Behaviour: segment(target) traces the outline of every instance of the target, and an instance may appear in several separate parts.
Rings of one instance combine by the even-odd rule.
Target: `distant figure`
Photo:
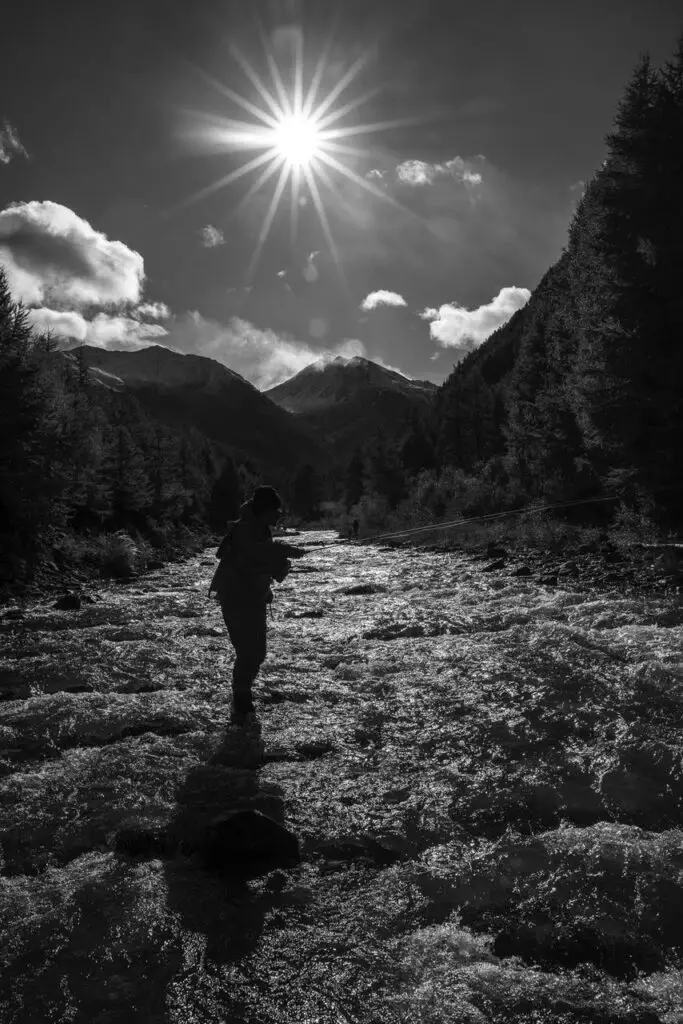
[[[268,485],[255,488],[252,499],[241,506],[239,519],[228,524],[228,530],[217,551],[220,562],[209,587],[209,593],[216,592],[235,653],[232,682],[234,718],[239,718],[255,710],[252,697],[252,686],[266,655],[266,609],[272,598],[271,581],[283,582],[290,569],[289,559],[303,557],[307,550],[273,540],[271,532],[282,512],[282,502],[276,490]]]
[[[356,541],[358,539],[359,527],[360,526],[359,521],[356,517],[352,523],[353,537]]]

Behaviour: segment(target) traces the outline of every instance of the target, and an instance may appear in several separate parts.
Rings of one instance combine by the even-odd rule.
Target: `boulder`
[[[299,843],[297,837],[277,821],[255,808],[231,809],[214,817],[208,824],[202,844],[202,851],[210,865],[219,866],[223,864],[259,860],[298,861],[300,857]]]
[[[79,610],[81,607],[81,599],[79,595],[69,592],[62,596],[54,603],[53,608],[60,610]]]
[[[532,575],[532,569],[527,565],[522,565],[516,569],[512,572],[512,576],[517,577],[527,577]]]
[[[320,740],[302,741],[294,744],[295,750],[303,757],[307,759],[315,759],[323,756],[334,749],[334,745],[329,739],[322,739]]]
[[[487,556],[490,558],[499,559],[508,557],[508,552],[503,548],[492,543],[487,546]]]
[[[481,568],[483,572],[490,572],[499,570],[504,568],[506,563],[504,558],[500,558]]]

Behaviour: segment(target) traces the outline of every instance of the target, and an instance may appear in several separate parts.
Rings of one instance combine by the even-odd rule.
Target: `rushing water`
[[[551,587],[506,572],[482,573],[482,563],[466,556],[329,543],[331,534],[308,534],[311,551],[278,589],[268,653],[255,693],[260,729],[227,731],[231,653],[218,607],[205,594],[215,564],[210,554],[96,593],[79,611],[59,612],[46,605],[0,622],[5,657],[0,665],[0,802],[3,873],[0,879],[0,1020],[4,1022],[205,1022],[209,1024],[543,1021],[672,1024],[683,1021],[683,871],[681,721],[683,702],[683,612],[675,600]],[[297,866],[210,869],[189,845],[174,847],[163,836],[191,834],[203,811],[253,805],[280,819],[299,840],[303,858]]]

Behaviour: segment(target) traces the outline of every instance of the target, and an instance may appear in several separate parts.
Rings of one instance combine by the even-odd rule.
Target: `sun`
[[[288,163],[291,167],[300,168],[310,165],[312,160],[319,155],[323,144],[323,140],[316,121],[300,112],[284,116],[273,131],[274,139],[274,147],[277,151]]]
[[[333,178],[341,176],[382,200],[399,205],[387,192],[377,187],[368,176],[356,172],[349,162],[370,157],[370,150],[357,146],[357,139],[387,129],[414,123],[416,118],[402,118],[380,122],[345,125],[344,119],[359,108],[380,90],[376,88],[340,103],[340,98],[370,59],[371,51],[358,58],[324,96],[319,94],[327,67],[329,44],[319,56],[308,88],[304,90],[303,34],[297,37],[296,52],[284,76],[264,38],[270,83],[264,82],[243,54],[233,46],[231,52],[263,105],[241,95],[196,67],[195,71],[249,119],[239,120],[232,116],[221,117],[195,112],[187,135],[193,143],[210,152],[256,150],[255,156],[196,193],[181,204],[180,209],[253,173],[254,179],[240,201],[230,210],[229,217],[234,217],[273,179],[275,184],[259,233],[255,251],[246,274],[251,279],[287,188],[290,198],[292,244],[296,237],[299,212],[309,198],[316,211],[331,254],[341,270],[341,264],[327,214],[326,202],[340,195]]]

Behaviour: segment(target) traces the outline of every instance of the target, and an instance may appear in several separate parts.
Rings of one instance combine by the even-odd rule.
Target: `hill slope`
[[[319,462],[324,456],[323,449],[297,420],[238,374],[210,358],[176,353],[162,346],[152,346],[136,351],[116,351],[84,346],[82,352],[89,366],[122,382],[122,387],[134,394],[146,410],[161,419],[176,423],[180,421],[191,424],[213,439],[240,453],[270,465],[276,463],[292,468],[306,461]]]

